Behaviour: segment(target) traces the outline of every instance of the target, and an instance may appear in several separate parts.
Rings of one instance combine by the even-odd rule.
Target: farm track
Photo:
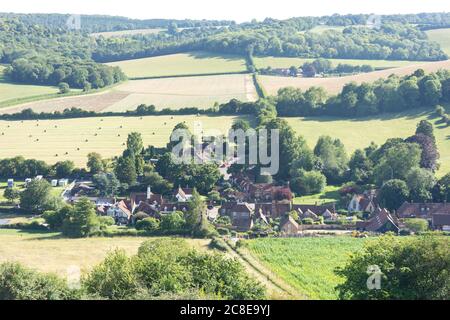
[[[239,252],[243,249],[238,250],[234,249],[227,241],[223,241],[226,243],[228,254],[233,258],[235,258],[242,264],[249,274],[262,283],[266,287],[270,299],[289,300],[307,300],[307,297],[299,295],[299,293],[294,289],[268,270],[247,251],[245,253]]]

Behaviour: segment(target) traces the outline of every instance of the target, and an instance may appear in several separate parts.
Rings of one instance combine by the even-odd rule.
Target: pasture
[[[446,28],[448,29],[438,29],[426,31],[426,33],[431,41],[435,41],[435,42],[439,43],[443,51],[449,55],[450,55],[450,28]]]
[[[376,69],[383,69],[400,67],[407,66],[414,64],[421,63],[421,62],[408,61],[384,60],[374,60],[352,59],[327,59],[333,63],[333,66],[337,66],[339,64],[346,64],[359,66],[362,65],[369,65]],[[276,68],[290,68],[291,66],[295,66],[299,67],[306,62],[310,62],[316,60],[311,58],[278,57],[268,56],[270,57],[254,57],[254,62],[257,68],[265,68],[269,67]]]
[[[107,253],[117,249],[125,250],[129,255],[136,254],[139,247],[145,240],[155,238],[137,237],[99,238],[71,239],[62,238],[59,233],[51,233],[27,231],[0,229],[0,263],[11,261],[23,263],[25,266],[45,272],[53,272],[65,277],[68,267],[76,266],[83,270],[87,271],[95,265],[101,262],[105,257]],[[206,251],[209,240],[186,239],[195,248]]]
[[[337,299],[337,294],[335,287],[343,280],[334,273],[334,269],[339,266],[343,266],[349,258],[349,254],[361,250],[366,239],[343,237],[303,238],[263,238],[245,241],[246,249],[266,267],[280,278],[286,283],[295,288],[301,294],[305,295],[310,299]]]
[[[185,107],[209,108],[214,106],[215,102],[224,103],[234,98],[244,101],[253,101],[257,99],[257,95],[251,75],[243,74],[231,74],[229,75],[205,76],[171,78],[136,80],[132,80],[118,85],[110,89],[97,93],[73,97],[66,97],[55,99],[38,101],[0,109],[0,113],[15,113],[27,108],[31,108],[37,112],[48,112],[75,107],[99,112],[106,111],[118,111],[135,110],[139,104],[154,104],[158,110],[165,108],[177,109]]]
[[[22,84],[11,83],[6,81],[3,76],[3,72],[5,67],[0,65],[0,107],[16,101],[20,102],[20,100],[25,99],[29,99],[34,97],[54,94],[58,93],[58,88],[49,86],[26,85]]]
[[[204,74],[223,73],[236,73],[246,71],[246,62],[242,57],[234,55],[216,54],[204,52],[191,52],[189,53],[183,53],[146,58],[107,63],[111,66],[119,66],[129,78],[161,77]]]
[[[441,167],[438,173],[438,177],[450,172],[450,127],[444,125],[440,123],[440,119],[435,116],[434,112],[424,109],[420,109],[414,111],[401,113],[393,115],[389,114],[364,118],[350,119],[346,119],[331,117],[305,118],[285,118],[298,134],[305,137],[310,147],[313,148],[321,135],[328,135],[332,137],[341,139],[345,146],[349,154],[359,148],[364,148],[370,145],[372,141],[379,145],[383,144],[387,139],[396,137],[405,138],[414,134],[417,125],[420,120],[430,120],[434,125],[434,132],[441,157],[440,156]]]
[[[85,167],[87,159],[87,154],[94,151],[100,153],[104,158],[108,158],[119,155],[124,151],[127,136],[131,131],[141,132],[145,146],[152,145],[159,147],[165,146],[169,141],[170,135],[176,124],[184,121],[193,130],[196,121],[201,122],[205,130],[218,129],[225,134],[231,126],[236,117],[178,116],[146,116],[144,117],[104,117],[56,120],[0,121],[0,158],[12,157],[21,155],[27,158],[33,158],[45,161],[51,164],[59,161],[68,160],[74,161],[77,166]]]
[[[377,71],[348,76],[338,77],[313,78],[268,76],[262,75],[258,77],[261,84],[269,95],[276,95],[280,88],[289,87],[294,87],[306,90],[313,86],[322,87],[330,94],[336,94],[341,91],[345,84],[352,82],[361,83],[366,82],[370,83],[382,78],[387,78],[392,74],[403,76],[410,75],[420,68],[424,69],[426,73],[435,72],[441,69],[450,69],[450,60],[445,61],[431,62],[424,62],[396,68]]]

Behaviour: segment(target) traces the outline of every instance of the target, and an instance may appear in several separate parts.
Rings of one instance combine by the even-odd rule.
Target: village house
[[[284,235],[296,235],[301,231],[300,226],[294,219],[291,215],[286,215],[283,219],[280,225],[280,232]]]
[[[231,181],[245,196],[245,201],[252,202],[271,202],[276,200],[279,201],[286,200],[290,201],[294,198],[291,190],[289,186],[277,186],[271,183],[254,183],[251,176],[242,173],[236,175],[232,177]]]
[[[180,187],[175,191],[174,196],[178,202],[187,202],[192,198],[193,194],[193,189],[189,188],[182,188]]]
[[[362,194],[355,194],[350,201],[348,206],[348,210],[350,213],[354,212],[358,212],[373,213],[376,209],[378,207],[377,194],[377,190],[369,190],[367,191],[366,191]]]
[[[406,202],[398,209],[397,213],[398,217],[402,219],[413,218],[417,218],[426,219],[430,224],[431,228],[438,230],[442,230],[447,229],[450,224],[447,224],[450,218],[450,203],[410,203]]]
[[[116,224],[121,225],[127,225],[131,222],[132,214],[130,207],[130,203],[123,200],[117,203],[109,208],[106,213],[107,213],[107,216],[113,217],[115,220]]]
[[[399,227],[399,223],[396,217],[389,212],[388,210],[384,209],[377,208],[373,213],[370,219],[365,221],[357,222],[356,225],[357,230],[381,233],[389,232],[389,231],[393,232],[398,233],[400,229]]]

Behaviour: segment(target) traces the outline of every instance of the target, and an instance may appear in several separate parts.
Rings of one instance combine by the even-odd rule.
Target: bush
[[[420,233],[425,232],[428,230],[429,226],[429,224],[427,220],[423,219],[419,219],[413,218],[415,219],[405,219],[405,221],[404,222],[406,227],[411,231],[415,233]]]
[[[337,286],[340,299],[363,300],[444,300],[448,299],[450,288],[449,274],[450,266],[450,259],[449,240],[446,238],[430,235],[406,239],[392,236],[383,236],[374,241],[367,242],[364,249],[352,255],[348,263],[343,267],[336,270],[337,275],[344,278],[343,283]],[[381,282],[379,290],[369,290],[367,286],[368,274],[368,266],[378,266]]]
[[[26,268],[17,263],[5,263],[0,265],[0,300],[68,300],[77,298],[76,292],[69,289],[66,283],[62,280],[53,275],[47,274],[42,274]]]
[[[216,228],[217,232],[221,235],[226,236],[230,235],[230,230],[226,228],[218,227],[220,228]]]
[[[227,251],[227,247],[226,243],[222,239],[215,237],[210,241],[209,246],[212,249],[216,249],[220,251],[226,252]]]
[[[155,231],[159,230],[160,226],[160,221],[154,218],[150,217],[139,221],[136,224],[136,229],[139,230],[143,230],[151,232],[155,232]]]
[[[231,220],[229,216],[221,216],[214,222],[217,224],[218,224],[226,226],[230,226],[232,225]]]
[[[70,88],[68,84],[63,82],[61,84],[60,82],[58,86],[59,90],[60,95],[61,94],[65,94],[70,92]]]
[[[305,218],[302,220],[302,224],[307,225],[312,225],[314,224],[314,220],[311,218]]]
[[[139,212],[135,214],[134,217],[135,221],[139,221],[144,219],[149,218],[149,215],[143,212]]]
[[[104,227],[111,226],[115,225],[115,219],[113,217],[109,216],[102,216],[98,217],[99,222],[101,226],[106,226]]]

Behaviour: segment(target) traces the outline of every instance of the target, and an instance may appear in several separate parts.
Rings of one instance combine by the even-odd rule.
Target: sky
[[[0,12],[31,13],[55,13],[116,15],[142,19],[161,18],[184,19],[205,19],[234,20],[238,22],[249,21],[253,19],[262,20],[267,17],[279,19],[302,16],[313,16],[330,15],[336,13],[342,14],[355,13],[383,14],[406,13],[435,12],[450,12],[450,0],[312,0],[208,0],[90,0],[2,0],[0,7]]]

